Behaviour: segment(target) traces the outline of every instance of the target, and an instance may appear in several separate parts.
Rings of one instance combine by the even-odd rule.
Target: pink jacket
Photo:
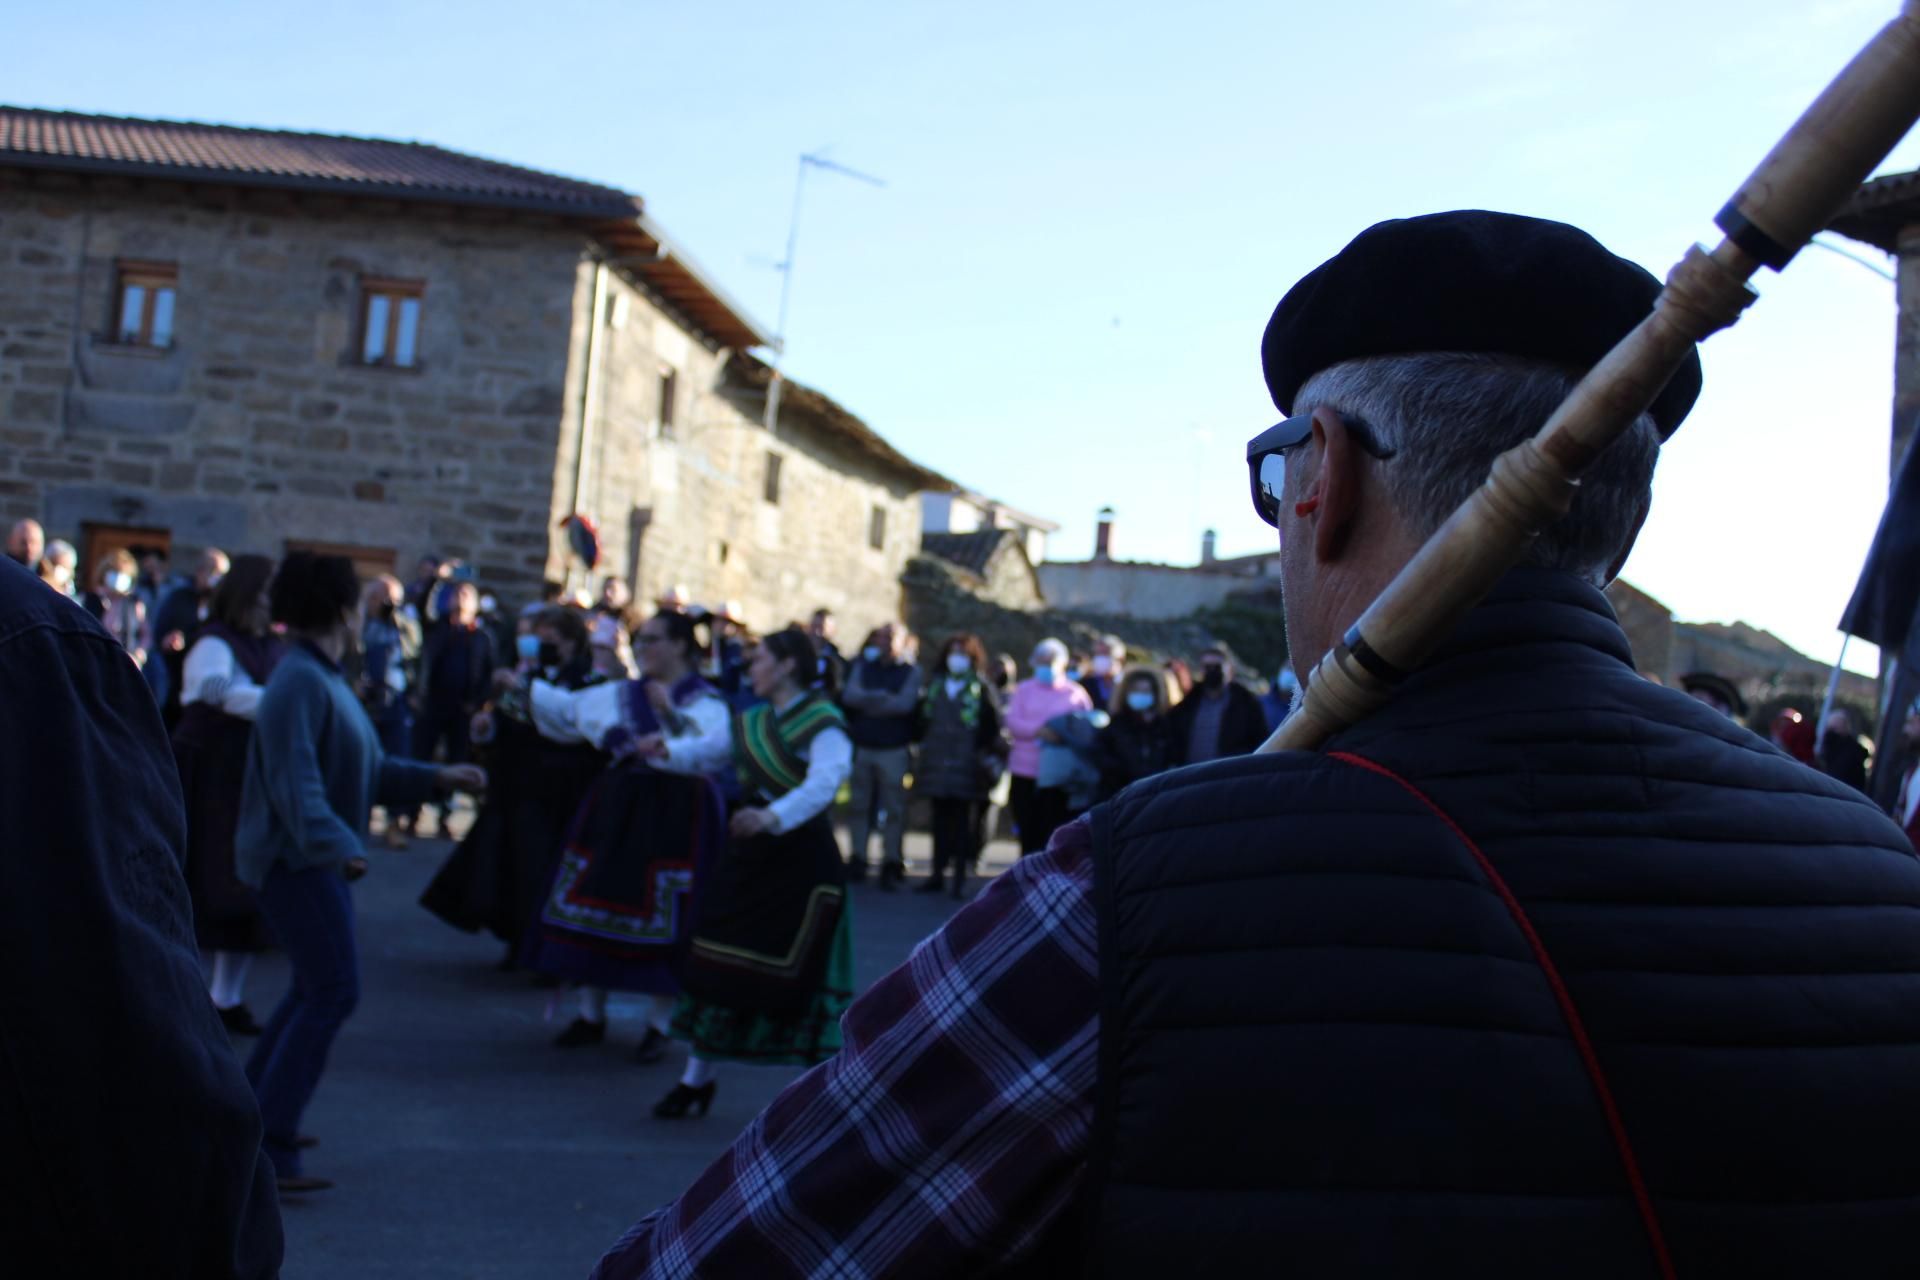
[[[1078,683],[1062,677],[1052,684],[1043,684],[1030,677],[1015,686],[1006,708],[1005,724],[1013,743],[1009,760],[1009,771],[1014,777],[1034,778],[1038,774],[1040,745],[1037,734],[1055,716],[1092,709],[1091,698]]]

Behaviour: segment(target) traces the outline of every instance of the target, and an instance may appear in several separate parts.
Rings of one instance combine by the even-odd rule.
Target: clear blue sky
[[[1702,0],[1569,5],[1560,0],[1436,0],[1432,3],[1063,5],[508,3],[98,3],[16,7],[0,47],[0,97],[17,104],[423,140],[627,188],[752,312],[772,325],[797,154],[830,145],[835,159],[886,178],[884,191],[828,177],[809,182],[791,312],[789,371],[840,399],[911,455],[973,487],[1063,523],[1055,555],[1086,556],[1097,507],[1118,508],[1117,555],[1190,563],[1209,525],[1228,555],[1273,545],[1245,499],[1243,439],[1273,420],[1256,359],[1261,326],[1286,287],[1374,220],[1453,207],[1489,207],[1571,220],[1662,275],[1814,93],[1897,7],[1896,0]],[[1811,250],[1776,278],[1744,323],[1706,347],[1706,394],[1662,461],[1652,520],[1626,573],[1688,620],[1749,620],[1824,658],[1884,495],[1895,311],[1893,286],[1835,256]],[[1910,138],[1888,168],[1920,165],[1920,143]]]

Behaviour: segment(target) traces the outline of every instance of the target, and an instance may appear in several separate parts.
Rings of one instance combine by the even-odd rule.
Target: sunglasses
[[[1290,418],[1265,430],[1248,442],[1247,455],[1251,493],[1255,510],[1267,524],[1278,527],[1286,467],[1286,452],[1306,442],[1312,435],[1312,414]],[[1380,460],[1392,459],[1398,451],[1381,446],[1365,423],[1356,418],[1342,415],[1348,434],[1368,455]]]

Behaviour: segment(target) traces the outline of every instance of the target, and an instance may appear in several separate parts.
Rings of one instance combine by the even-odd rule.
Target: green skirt
[[[779,1016],[740,1010],[681,995],[670,1027],[673,1037],[689,1042],[695,1055],[707,1060],[729,1060],[765,1065],[814,1065],[833,1056],[841,1048],[840,1018],[852,1002],[853,968],[850,894],[838,921],[821,986],[802,1014]]]

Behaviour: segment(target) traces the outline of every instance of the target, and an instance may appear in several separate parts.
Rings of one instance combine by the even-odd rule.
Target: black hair
[[[669,641],[681,654],[690,667],[697,669],[705,653],[706,643],[701,639],[700,631],[703,625],[708,625],[704,619],[696,619],[691,613],[664,609],[656,612],[649,620],[659,622]]]
[[[830,668],[823,669],[815,645],[806,631],[797,625],[792,625],[784,629],[773,632],[762,638],[760,642],[777,660],[792,660],[794,681],[803,689],[810,687],[819,688],[830,696],[835,692],[833,685],[833,673]]]
[[[547,628],[572,645],[576,655],[584,653],[590,647],[591,633],[585,619],[578,610],[565,607],[551,607],[543,610],[534,616],[533,625],[537,628]]]
[[[228,571],[214,590],[208,603],[209,616],[237,632],[246,632],[248,625],[247,616],[262,592],[267,589],[274,576],[275,566],[271,557],[249,554],[233,557]]]
[[[307,551],[293,551],[284,559],[273,578],[270,594],[272,619],[296,631],[318,632],[328,630],[341,622],[345,613],[357,605],[360,592],[358,577],[351,560],[344,556],[315,554]]]

